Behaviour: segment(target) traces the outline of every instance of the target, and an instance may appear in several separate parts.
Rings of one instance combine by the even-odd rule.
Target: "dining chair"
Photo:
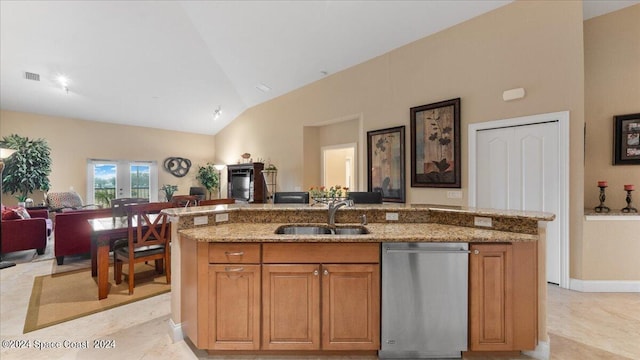
[[[274,203],[290,203],[309,204],[309,192],[275,192],[274,197]]]
[[[219,199],[202,200],[198,202],[198,206],[214,205],[229,204],[234,204],[236,199],[232,198],[222,198],[220,199]]]
[[[135,283],[135,274],[134,267],[136,263],[154,260],[157,273],[165,272],[167,284],[171,283],[170,250],[170,239],[171,235],[169,219],[166,214],[160,214],[162,210],[173,207],[173,203],[163,202],[155,202],[157,203],[138,204],[126,206],[128,218],[128,242],[114,246],[114,275],[116,284],[120,284],[122,280],[122,269],[125,262],[129,265],[128,281],[129,289],[129,294],[133,294]]]
[[[371,204],[379,204],[383,203],[382,194],[383,193],[375,191],[373,192],[348,192],[348,198],[352,200],[356,204],[360,203]]]
[[[175,195],[171,198],[171,202],[173,205],[173,207],[182,207],[197,206],[198,204],[199,197],[196,195]]]
[[[204,187],[190,187],[189,194],[189,195],[193,195],[197,196],[199,201],[204,200],[205,200],[207,192],[206,188]]]
[[[126,216],[127,214],[125,206],[133,204],[148,203],[150,200],[143,198],[117,198],[115,199],[111,199],[110,201],[112,212],[113,218],[118,218]]]

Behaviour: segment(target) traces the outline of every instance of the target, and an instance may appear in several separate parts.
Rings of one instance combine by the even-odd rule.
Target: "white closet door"
[[[476,206],[503,209],[551,212],[555,214],[560,214],[559,183],[559,142],[557,128],[559,122],[548,122],[537,124],[482,130],[477,133],[477,175]],[[560,280],[560,229],[558,220],[547,225],[547,281],[558,284]]]

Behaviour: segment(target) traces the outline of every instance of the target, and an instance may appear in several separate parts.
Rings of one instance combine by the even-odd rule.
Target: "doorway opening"
[[[322,163],[322,186],[329,187],[339,185],[351,189],[355,189],[357,181],[356,176],[356,143],[345,144],[321,147]]]

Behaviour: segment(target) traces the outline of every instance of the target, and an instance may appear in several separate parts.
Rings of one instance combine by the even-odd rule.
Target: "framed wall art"
[[[460,143],[460,98],[456,98],[431,104],[410,108],[411,134],[411,187],[461,188]]]
[[[640,113],[633,114],[614,116],[614,136],[613,165],[640,165]]]
[[[379,191],[383,193],[383,202],[405,202],[405,126],[384,129],[367,132],[367,146],[368,152],[367,156],[368,170],[368,191]]]

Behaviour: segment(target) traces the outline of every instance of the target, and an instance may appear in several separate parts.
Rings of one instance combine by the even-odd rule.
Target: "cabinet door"
[[[319,265],[278,265],[263,265],[263,336],[262,349],[267,350],[320,350],[320,286]]]
[[[322,265],[322,350],[379,350],[380,332],[380,265],[361,264],[363,265]]]
[[[260,348],[260,265],[219,264],[221,265],[209,265],[209,299],[210,303],[209,316],[209,349],[222,350],[256,350]]]
[[[469,247],[471,251],[469,267],[470,287],[469,291],[470,307],[470,327],[469,331],[470,339],[470,350],[475,351],[486,350],[490,351],[513,350],[513,321],[512,306],[513,302],[512,279],[512,249],[510,244],[474,244]]]

